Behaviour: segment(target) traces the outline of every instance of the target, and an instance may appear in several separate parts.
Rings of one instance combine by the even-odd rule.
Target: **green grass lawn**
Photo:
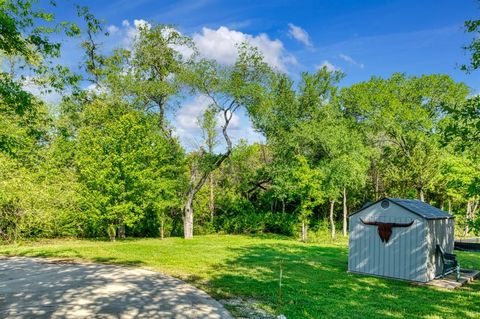
[[[0,254],[45,257],[62,257],[99,262],[133,265],[155,270],[183,279],[204,290],[217,299],[240,297],[253,302],[271,313],[283,313],[289,318],[474,318],[480,318],[480,282],[475,282],[461,289],[450,291],[427,287],[419,287],[406,282],[350,274],[346,272],[348,248],[347,241],[344,237],[333,243],[327,239],[321,244],[303,244],[291,239],[274,236],[211,235],[198,237],[188,241],[179,238],[126,240],[113,243],[101,241],[81,240],[56,240],[18,245],[0,246]],[[480,253],[458,253],[462,266],[480,269]],[[278,303],[278,275],[281,260],[284,266],[282,301],[280,309]]]

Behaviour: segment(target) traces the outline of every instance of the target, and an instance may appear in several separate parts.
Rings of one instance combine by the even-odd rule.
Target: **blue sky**
[[[232,43],[237,40],[247,40],[260,47],[270,64],[296,78],[301,71],[313,71],[322,65],[341,70],[347,75],[341,84],[347,85],[366,80],[373,76],[387,77],[396,72],[404,72],[410,75],[441,73],[447,74],[457,81],[463,81],[472,88],[472,93],[480,93],[480,71],[468,75],[458,69],[458,65],[464,63],[468,57],[461,47],[472,39],[463,31],[463,24],[466,19],[478,18],[480,14],[480,2],[472,0],[368,1],[339,0],[335,1],[223,1],[207,0],[185,1],[118,0],[114,1],[77,1],[76,3],[88,6],[97,17],[104,19],[114,33],[104,46],[108,48],[123,44],[134,29],[136,19],[138,24],[143,20],[161,23],[172,24],[183,33],[193,37],[204,56],[215,58],[223,63],[230,63],[234,58]],[[202,98],[192,97],[172,118],[173,124],[179,124],[178,117],[188,118],[191,127],[180,127],[180,135],[185,135],[184,142],[197,136],[193,118],[201,110]],[[254,140],[259,138],[251,129],[245,116],[240,115],[236,128],[238,137],[246,137]],[[60,19],[74,20],[74,11],[64,9],[73,6],[73,2],[68,2],[59,8],[57,15]],[[71,44],[64,60],[73,61],[69,57],[77,52],[76,44]]]

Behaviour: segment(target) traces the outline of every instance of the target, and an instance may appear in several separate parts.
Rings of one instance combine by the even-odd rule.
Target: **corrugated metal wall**
[[[427,276],[429,281],[442,273],[442,268],[441,259],[436,250],[436,246],[437,244],[441,246],[444,252],[453,253],[454,245],[454,219],[439,219],[435,220],[428,220],[428,267]]]
[[[428,248],[427,233],[427,222],[422,218],[408,211],[393,203],[386,209],[382,208],[378,203],[350,217],[349,230],[350,230],[348,271],[382,276],[424,282],[428,280],[427,273],[427,254]],[[407,228],[393,228],[391,237],[387,243],[383,243],[378,235],[376,226],[363,225],[360,221],[360,217],[365,221],[405,223],[415,220],[414,224]]]

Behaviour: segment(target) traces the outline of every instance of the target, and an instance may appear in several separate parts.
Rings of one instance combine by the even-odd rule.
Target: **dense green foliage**
[[[217,299],[231,300],[227,306],[231,312],[239,317],[256,318],[261,316],[252,314],[251,308],[259,308],[273,314],[283,314],[289,318],[477,318],[480,311],[480,282],[474,281],[467,286],[455,290],[437,289],[415,286],[408,282],[352,274],[347,272],[348,246],[346,238],[330,241],[328,233],[324,232],[318,239],[318,243],[304,244],[285,237],[268,235],[250,236],[237,235],[233,236],[218,235],[198,236],[189,242],[179,238],[157,239],[133,239],[115,243],[84,240],[51,240],[31,245],[10,245],[0,247],[0,254],[11,255],[48,257],[141,266],[180,278],[204,290]],[[477,253],[459,252],[458,257],[463,267],[479,270],[480,260]],[[278,288],[279,268],[283,263],[282,297],[279,301]],[[237,303],[240,298],[244,301]]]
[[[34,237],[76,236],[80,237],[173,236],[214,233],[254,233],[269,232],[298,236],[305,241],[312,235],[329,227],[333,239],[340,224],[346,236],[346,215],[366,203],[385,196],[415,198],[425,201],[456,214],[458,230],[465,235],[480,231],[480,131],[479,98],[469,96],[469,88],[442,74],[413,76],[397,73],[388,78],[375,77],[348,87],[339,87],[344,74],[323,68],[313,73],[304,72],[297,82],[267,65],[258,50],[244,43],[238,45],[238,59],[232,66],[200,58],[192,40],[168,25],[146,24],[139,27],[130,45],[103,53],[96,37],[105,36],[103,23],[85,8],[77,7],[80,24],[59,22],[46,10],[37,10],[35,1],[0,1],[0,56],[2,69],[0,73],[0,240],[9,242]],[[209,100],[209,107],[198,121],[203,133],[203,144],[196,149],[184,149],[175,134],[176,129],[169,121],[175,108],[183,103],[185,96],[194,97],[200,95]],[[62,46],[50,39],[55,32],[77,37],[85,53],[81,74],[74,74],[57,63]],[[242,141],[235,145],[230,137],[230,123],[239,110],[249,117],[255,129],[265,137],[265,142],[249,145]],[[63,97],[59,103],[50,105],[27,89],[33,83],[40,92],[57,91]],[[467,24],[474,33],[477,24]]]
[[[90,236],[102,236],[102,225],[121,229],[121,237],[125,236],[123,226],[129,227],[133,233],[154,235],[159,233],[160,222],[164,221],[164,216],[168,211],[179,207],[178,195],[182,190],[182,179],[184,170],[183,153],[177,144],[164,137],[156,117],[134,110],[130,110],[120,102],[114,104],[98,99],[93,103],[86,105],[83,111],[83,123],[77,134],[78,141],[76,145],[74,163],[77,168],[79,181],[84,185],[84,204],[89,215],[85,217],[88,224],[84,225],[86,234]],[[148,216],[150,225],[142,225]],[[154,229],[150,229],[155,223],[159,225]]]

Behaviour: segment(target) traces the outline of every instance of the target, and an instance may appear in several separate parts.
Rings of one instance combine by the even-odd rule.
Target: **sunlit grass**
[[[277,236],[210,235],[197,237],[188,241],[179,238],[157,239],[136,239],[114,242],[83,240],[54,240],[18,245],[0,246],[0,254],[9,255],[68,258],[98,262],[115,263],[142,267],[162,272],[185,280],[199,287],[218,299],[241,297],[252,302],[273,313],[283,313],[289,318],[476,318],[480,312],[480,286],[478,282],[461,289],[453,291],[414,286],[407,282],[355,275],[347,273],[347,239],[340,237],[336,243],[326,238],[320,243],[303,244],[291,239]],[[461,264],[470,268],[480,268],[480,253],[459,253]],[[284,273],[281,306],[278,301],[278,270],[283,259]]]

